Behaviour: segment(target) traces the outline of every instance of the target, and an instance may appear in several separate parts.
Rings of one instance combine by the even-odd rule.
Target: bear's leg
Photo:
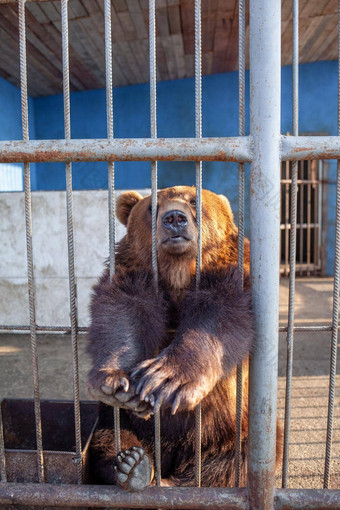
[[[152,482],[154,474],[153,464],[150,458],[142,447],[133,446],[133,447],[123,451],[117,456],[114,468],[115,472],[115,478],[117,485],[128,491],[140,491],[147,487]]]
[[[202,487],[235,487],[235,453],[234,449],[227,450],[219,452],[215,449],[208,452],[202,451],[201,481]],[[187,486],[191,487],[195,486],[195,466],[194,457],[192,453],[190,460],[178,465],[174,472],[170,475],[168,479],[162,481],[161,485],[166,486]],[[247,481],[246,474],[246,444],[243,443],[241,457],[241,486],[245,486]]]

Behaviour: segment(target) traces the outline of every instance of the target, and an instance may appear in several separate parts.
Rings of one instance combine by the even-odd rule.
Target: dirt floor
[[[324,464],[328,395],[330,342],[331,336],[330,331],[320,333],[295,333],[294,358],[289,473],[289,488],[322,488]],[[40,385],[42,398],[55,399],[72,399],[72,353],[69,335],[38,335],[38,342]],[[29,335],[0,334],[0,397],[19,398],[32,397],[33,393],[31,370],[31,360]],[[332,279],[308,278],[310,279],[298,279],[296,289],[296,325],[326,325],[331,323],[332,295]],[[336,398],[333,437],[331,476],[331,488],[340,488],[340,364],[338,361]],[[284,413],[286,351],[286,334],[281,334],[279,348],[278,416],[283,421]],[[87,399],[85,388],[85,378],[90,364],[85,352],[86,335],[79,335],[80,399]],[[281,280],[280,304],[280,325],[286,326],[287,322],[288,280]],[[281,485],[280,476],[277,477],[277,486]]]

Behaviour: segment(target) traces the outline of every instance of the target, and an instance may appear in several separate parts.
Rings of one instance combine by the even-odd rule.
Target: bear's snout
[[[162,218],[162,224],[165,228],[176,231],[181,229],[187,226],[188,222],[187,216],[186,215],[183,211],[177,210],[171,210],[173,211],[166,212]]]

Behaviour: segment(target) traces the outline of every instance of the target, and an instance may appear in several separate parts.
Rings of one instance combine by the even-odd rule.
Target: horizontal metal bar
[[[281,160],[291,160],[332,159],[336,159],[340,158],[340,136],[281,136]]]
[[[320,184],[320,180],[314,179],[298,179],[297,182],[297,184],[314,184],[316,185]],[[281,184],[290,184],[292,183],[292,179],[282,179],[280,180]]]
[[[71,327],[65,326],[37,326],[36,328],[37,332],[42,333],[71,333]],[[324,325],[322,326],[294,326],[294,331],[297,332],[308,332],[306,331],[315,332],[332,331],[332,325]],[[0,331],[6,332],[15,331],[30,331],[30,327],[22,325],[0,325]],[[78,327],[78,333],[88,333],[88,328],[86,327]],[[287,332],[287,326],[282,326],[278,328],[280,332]],[[340,326],[338,328],[340,331]]]
[[[57,485],[45,484],[41,486],[36,484],[2,483],[0,487],[0,506],[9,505],[50,506],[64,508],[78,506],[94,508],[98,507],[143,508],[174,508],[191,509],[193,505],[197,509],[247,509],[247,488],[235,489],[176,487],[167,488],[161,487],[152,487],[140,492],[126,492],[116,487],[80,485]]]
[[[301,224],[296,224],[296,228],[299,229],[315,228],[319,228],[321,224],[317,223],[303,223]],[[288,230],[292,228],[291,224],[286,224],[288,225],[282,224],[280,226],[281,231],[282,230]]]
[[[67,326],[40,326],[36,325],[36,331],[42,333],[47,332],[51,333],[55,332],[62,333],[71,333],[71,327]],[[0,331],[30,331],[30,326],[20,325],[0,325]],[[77,330],[78,333],[84,333],[88,332],[88,327],[78,327]]]
[[[199,160],[210,161],[234,161],[251,162],[251,137],[234,137],[232,138],[205,138],[201,139],[189,138],[165,138],[153,139],[149,138],[119,139],[104,139],[38,140],[26,142],[21,140],[15,141],[0,141],[0,162],[49,162],[114,161],[170,160],[195,161]]]
[[[292,509],[297,510],[320,510],[325,509],[336,510],[340,510],[340,490],[306,489],[276,489],[275,508],[277,510],[288,510]]]
[[[0,505],[48,506],[65,508],[75,506],[98,508],[98,507],[145,508],[175,508],[190,509],[193,505],[198,509],[248,509],[248,497],[246,488],[229,489],[225,488],[157,487],[151,487],[141,492],[128,493],[114,486],[76,485],[69,485],[2,483],[0,487]],[[276,489],[274,510],[306,510],[327,509],[340,510],[340,490],[304,489]]]
[[[28,141],[21,140],[0,142],[0,162],[6,163],[21,162],[39,162],[126,161],[171,160],[186,161],[228,161],[251,162],[252,158],[253,141],[251,136],[244,137],[221,137],[197,139],[193,138],[154,138],[112,139],[32,140]],[[340,136],[281,136],[281,160],[323,159],[335,159],[340,158]]]
[[[323,332],[332,331],[332,327],[330,324],[329,326],[325,325],[326,326],[294,326],[294,332]],[[288,326],[283,326],[279,327],[279,332],[287,332],[288,330]],[[337,328],[340,329],[340,326]]]
[[[0,4],[9,4],[13,3],[17,4],[18,2],[18,0],[0,0]],[[51,0],[26,0],[26,3],[31,2],[46,2]]]
[[[308,272],[306,271],[314,272],[321,271],[322,268],[321,265],[317,265],[311,264],[310,265],[304,264],[298,264],[300,263],[296,264],[296,272],[302,273],[300,272],[304,271]],[[290,265],[288,264],[281,264],[280,267],[280,271],[281,275],[286,276],[288,275],[282,273],[288,270],[290,271]]]

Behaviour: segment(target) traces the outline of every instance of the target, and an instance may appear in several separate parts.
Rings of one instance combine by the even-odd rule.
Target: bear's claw
[[[146,488],[152,481],[154,473],[152,462],[142,447],[133,447],[128,450],[125,450],[116,457],[116,463],[114,467],[116,484],[126,490],[131,491],[140,491]]]

